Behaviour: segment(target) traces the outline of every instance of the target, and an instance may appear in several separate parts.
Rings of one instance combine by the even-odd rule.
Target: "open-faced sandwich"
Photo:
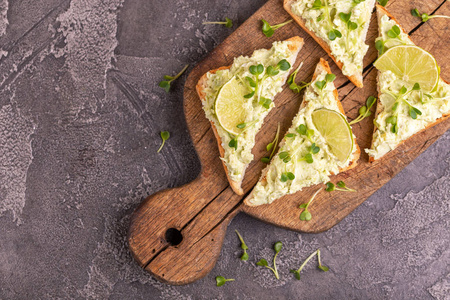
[[[373,65],[379,70],[377,79],[379,98],[374,122],[375,126],[371,148],[366,150],[372,161],[379,159],[415,134],[442,121],[450,115],[450,85],[439,77],[439,68],[436,61],[431,54],[415,45],[397,21],[381,6],[377,5],[377,14],[379,29],[379,36],[376,41],[376,47],[379,52],[379,57]]]
[[[316,41],[330,56],[335,62],[345,76],[358,87],[363,87],[363,59],[368,49],[365,41],[375,0],[284,0],[284,8],[304,30],[312,36]]]
[[[228,179],[233,190],[238,194],[243,195],[241,185],[247,166],[253,159],[252,150],[255,144],[255,137],[262,125],[265,117],[274,106],[274,97],[281,92],[298,54],[303,45],[303,39],[296,36],[287,40],[273,43],[272,49],[255,50],[251,57],[243,56],[235,58],[233,64],[228,67],[222,67],[208,72],[201,77],[196,88],[203,105],[206,116],[210,121],[217,140],[220,154]]]
[[[333,83],[335,76],[331,71],[327,62],[322,58],[317,66],[311,84],[307,87],[299,112],[293,120],[292,125],[284,137],[277,154],[263,171],[260,179],[250,194],[245,200],[246,204],[252,206],[271,203],[282,196],[295,193],[305,187],[329,181],[329,176],[348,170],[356,166],[360,151],[339,100],[337,91]]]

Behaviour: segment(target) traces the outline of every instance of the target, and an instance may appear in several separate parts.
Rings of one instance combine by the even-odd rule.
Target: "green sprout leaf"
[[[378,2],[381,6],[385,7],[387,4],[389,0],[378,0]]]
[[[301,213],[299,217],[301,221],[307,221],[311,220],[312,216],[312,214],[308,211],[308,207],[312,204],[315,199],[317,195],[321,190],[321,188],[318,190],[317,190],[306,204],[302,204],[298,207],[304,209]]]
[[[282,242],[279,241],[274,244],[274,249],[277,255],[281,250],[282,248]]]
[[[221,287],[219,286],[223,286],[226,282],[233,281],[236,279],[227,279],[222,276],[218,276],[214,279],[216,279],[216,286]]]
[[[442,15],[431,15],[431,16],[425,13],[420,13],[417,8],[415,8],[411,10],[411,14],[412,16],[420,18],[422,22],[426,22],[431,19],[436,18],[445,18],[450,19],[450,16]]]
[[[158,154],[162,149],[165,143],[165,141],[169,139],[170,137],[170,133],[167,131],[161,131],[160,134],[162,141],[162,143],[160,147],[157,151]]]
[[[263,157],[262,159],[261,157],[261,162],[268,164],[270,162],[270,158],[268,157]]]
[[[289,70],[291,67],[290,63],[285,59],[284,59],[280,61],[279,61],[277,65],[280,70],[285,71]]]
[[[335,189],[335,185],[331,182],[327,182],[326,185],[326,189],[324,189],[328,192],[334,191]]]
[[[274,34],[275,30],[276,30],[288,24],[294,20],[289,20],[285,22],[275,25],[270,25],[266,20],[262,19],[262,31],[266,37],[270,37]]]
[[[266,259],[261,259],[255,264],[258,266],[262,266],[267,267],[268,265],[268,263]]]
[[[189,66],[189,64],[188,64],[177,74],[174,76],[164,75],[164,80],[160,82],[159,83],[159,87],[163,88],[167,93],[169,93],[171,86],[172,82],[179,78],[187,69]]]
[[[233,149],[237,150],[238,143],[236,138],[232,138],[234,139],[231,139],[228,145],[230,148],[235,148]]]
[[[225,20],[225,21],[206,22],[203,22],[204,25],[213,24],[225,25],[228,29],[229,28],[233,27],[233,21],[230,19],[226,17]]]
[[[243,238],[240,233],[236,230],[235,229],[236,234],[237,234],[239,239],[241,243],[241,249],[245,250],[244,251],[240,258],[243,261],[247,261],[249,257],[248,256],[248,252],[247,254],[248,247],[245,242]]]
[[[366,118],[372,114],[371,109],[376,102],[376,98],[373,96],[369,96],[366,100],[366,105],[363,105],[359,110],[359,116],[354,120],[349,123],[349,125],[352,125],[357,123],[361,121]]]
[[[293,133],[289,133],[285,135],[285,138],[292,138],[296,136],[297,135]]]
[[[293,269],[289,271],[294,274],[294,275],[297,280],[300,280],[300,274],[302,270],[305,266],[313,257],[317,255],[318,261],[318,268],[323,271],[326,272],[330,269],[328,267],[321,264],[320,251],[320,249],[317,250],[308,256],[308,257],[297,270]]]

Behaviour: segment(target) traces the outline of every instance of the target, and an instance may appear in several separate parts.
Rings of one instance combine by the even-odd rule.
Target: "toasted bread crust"
[[[397,24],[398,27],[407,35],[409,40],[413,42],[408,34],[404,28],[400,24],[395,17],[391,14],[382,6],[377,4],[376,7],[377,14],[378,28],[380,28],[381,22],[381,18],[386,15]],[[410,137],[402,141],[396,145],[394,149],[391,149],[388,153],[404,143],[411,138],[416,135],[427,129],[432,127],[447,119],[450,115],[450,114],[445,114],[434,122],[429,124],[423,129],[419,131]],[[377,84],[378,95],[376,112],[374,118],[375,120],[378,116],[383,110],[383,107],[380,101],[381,92],[379,89],[379,84]],[[369,156],[369,162],[373,162],[376,160],[373,156]],[[378,129],[375,125],[374,127],[373,136]],[[374,140],[372,137],[371,150],[373,147]],[[377,82],[379,82],[379,78],[380,72],[378,71]],[[441,79],[448,84],[449,83],[441,78]],[[378,158],[379,159],[382,157]]]
[[[291,9],[292,5],[296,0],[284,0],[284,8],[288,13],[296,22],[305,31],[323,48],[332,59],[338,67],[342,70],[343,66],[343,63],[335,58],[333,54],[332,56],[331,50],[327,43],[323,39],[319,37],[313,32],[308,29],[303,19],[295,14]],[[355,75],[349,76],[345,76],[356,86],[362,89],[363,85],[363,78],[362,74],[357,76]]]
[[[230,69],[232,66],[224,66],[210,71],[204,74],[199,80],[196,86],[196,90],[203,104],[205,100],[206,95],[204,91],[204,87],[206,87],[207,81],[207,73],[213,74],[220,70]],[[226,175],[231,187],[235,193],[243,196],[244,192],[241,186],[243,179],[245,175],[245,170],[248,165],[246,165],[242,175],[242,179],[239,181],[233,181],[229,175],[229,171],[224,161],[222,160]],[[294,42],[287,47],[293,52],[297,52],[297,54],[293,56],[293,61],[290,61],[291,65],[293,65],[298,53],[301,49],[304,43],[302,38],[295,36],[285,41],[289,41]],[[222,145],[222,141],[218,133],[214,123],[211,120],[210,122],[212,129],[217,141],[220,157],[223,158],[225,151]],[[286,74],[286,78],[287,76],[290,74]]]
[[[359,146],[354,138],[354,144],[356,145],[356,149],[353,155],[354,155],[352,161],[349,162],[349,165],[339,170],[339,173],[341,173],[351,169],[357,166],[357,163],[359,159],[361,151]],[[328,73],[331,74],[331,70],[328,63],[325,59],[321,58],[311,81],[312,83],[318,75],[318,71],[319,67],[323,69]],[[335,89],[333,92],[337,104],[341,113],[345,116],[345,112],[339,99],[337,90]],[[253,191],[244,201],[245,205],[250,206],[257,206],[250,202],[253,197]],[[269,169],[269,164],[262,172],[260,181],[266,181],[266,175]],[[301,104],[300,109],[304,108],[308,101],[303,100]],[[280,148],[282,145],[280,143]]]

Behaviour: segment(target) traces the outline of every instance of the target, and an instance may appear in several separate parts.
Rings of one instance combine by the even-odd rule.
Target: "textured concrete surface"
[[[176,73],[185,63],[196,64],[233,30],[220,26],[201,26],[202,21],[232,18],[237,26],[263,4],[263,0],[244,1],[226,0],[174,1],[124,0],[54,0],[14,1],[0,0],[0,299],[50,299],[65,298],[84,299],[444,299],[450,299],[450,186],[450,132],[446,134],[414,162],[343,221],[328,232],[314,235],[294,233],[267,225],[243,215],[237,216],[229,228],[221,256],[215,268],[206,278],[188,286],[174,287],[161,284],[139,268],[129,254],[125,241],[131,212],[146,196],[164,188],[179,185],[193,179],[200,168],[189,139],[182,115],[182,76],[168,96],[157,84],[163,75]],[[239,260],[239,244],[233,229],[242,233],[249,246],[250,261],[272,257],[271,244],[280,239],[285,247],[278,257],[281,279],[276,281],[269,271]],[[315,268],[315,262],[310,263],[303,272],[301,281],[294,280],[288,269],[296,267],[316,248],[321,248],[324,262],[330,269],[326,274]],[[156,154],[161,129],[172,133],[165,156]],[[217,288],[213,279],[217,274],[237,279],[225,287]]]

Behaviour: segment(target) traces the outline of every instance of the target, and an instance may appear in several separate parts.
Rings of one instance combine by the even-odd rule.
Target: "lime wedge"
[[[411,45],[401,45],[389,49],[375,61],[374,66],[381,71],[391,71],[401,79],[413,85],[418,82],[424,91],[431,91],[438,84],[439,78],[439,69],[436,61],[431,54],[419,47]]]
[[[311,115],[314,125],[321,135],[325,138],[326,142],[330,148],[330,151],[337,157],[339,161],[344,162],[348,159],[352,152],[354,142],[351,128],[343,115],[335,111],[327,109],[317,109]]]
[[[236,127],[237,125],[245,122],[246,118],[246,111],[244,108],[244,104],[249,100],[243,97],[250,92],[249,88],[247,87],[235,77],[233,77],[222,87],[217,96],[215,103],[215,114],[221,126],[227,131],[232,134],[237,135],[243,130]]]

